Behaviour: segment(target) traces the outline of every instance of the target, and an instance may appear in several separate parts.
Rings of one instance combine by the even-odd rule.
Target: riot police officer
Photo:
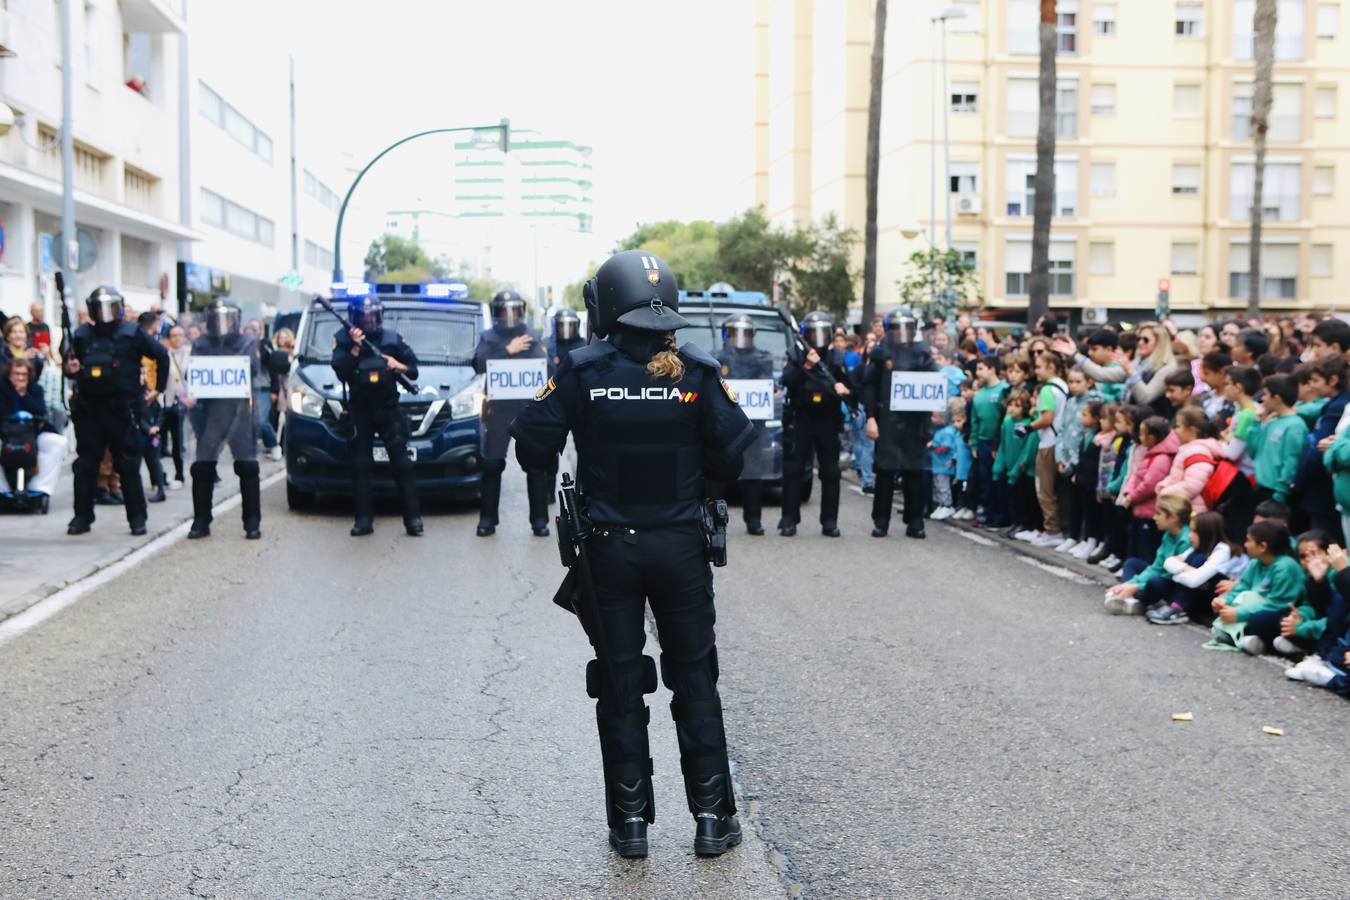
[[[833,321],[825,311],[813,311],[803,318],[799,328],[806,348],[793,347],[783,371],[782,384],[788,395],[784,429],[791,447],[785,451],[782,511],[779,531],[782,536],[794,536],[800,520],[802,482],[813,453],[818,466],[821,485],[820,516],[822,535],[840,537],[837,525],[840,493],[840,434],[844,421],[841,402],[852,395],[848,374],[839,355],[832,351]]]
[[[718,358],[723,378],[753,380],[772,380],[774,367],[772,355],[767,351],[757,348],[755,344],[757,329],[751,316],[741,313],[726,319],[722,325],[723,348]],[[770,476],[772,465],[765,421],[753,421],[757,439],[745,451],[739,484],[742,500],[744,522],[748,533],[755,536],[763,536],[762,516],[764,479]]]
[[[350,532],[355,538],[373,533],[373,504],[370,480],[373,463],[373,441],[376,431],[384,443],[397,488],[405,531],[410,536],[420,536],[423,532],[416,490],[414,467],[408,455],[409,427],[406,417],[399,408],[398,375],[415,380],[418,372],[418,361],[412,349],[394,329],[383,327],[383,307],[378,297],[351,297],[348,307],[351,330],[339,329],[335,336],[331,367],[349,392],[349,409],[354,434],[352,440],[355,522]]]
[[[563,358],[571,351],[585,346],[587,342],[580,332],[581,320],[577,313],[571,309],[561,309],[554,316],[553,333],[548,349],[550,377],[556,373]]]
[[[515,291],[507,289],[496,294],[489,305],[493,326],[481,334],[473,358],[474,370],[481,374],[486,373],[488,360],[545,358],[546,350],[538,334],[526,327],[527,308],[524,299]],[[480,516],[476,534],[481,537],[492,535],[498,525],[502,475],[505,470],[511,423],[529,401],[492,399],[488,397],[482,415],[482,455],[484,468],[481,491]],[[536,536],[548,536],[548,505],[553,483],[549,469],[526,469],[526,476],[530,526]]]
[[[918,539],[925,538],[924,519],[926,501],[924,475],[928,465],[928,444],[931,438],[931,414],[927,412],[895,412],[890,410],[891,377],[893,372],[937,372],[929,346],[919,338],[920,321],[904,310],[896,310],[885,319],[885,339],[873,348],[864,371],[863,400],[867,416],[867,435],[875,440],[875,491],[873,502],[874,537],[885,537],[888,533],[897,474],[901,483],[907,536]]]
[[[260,539],[260,471],[257,459],[257,434],[251,392],[263,375],[255,339],[241,332],[241,309],[223,298],[201,313],[205,331],[192,346],[192,357],[229,356],[247,358],[250,369],[250,392],[239,398],[198,399],[193,410],[199,427],[195,459],[190,469],[194,518],[188,534],[189,540],[209,537],[214,485],[217,479],[217,466],[221,449],[228,444],[235,473],[239,479],[243,525],[246,539]]]
[[[99,467],[106,451],[110,451],[115,469],[121,478],[126,514],[132,535],[146,534],[147,505],[140,473],[141,454],[139,420],[144,401],[144,391],[140,383],[142,357],[156,361],[156,393],[164,390],[170,365],[166,349],[132,321],[124,321],[125,301],[113,287],[98,287],[85,302],[91,321],[75,329],[71,339],[72,358],[66,361],[66,372],[76,379],[71,406],[77,441],[77,458],[74,464],[74,516],[68,525],[68,535],[87,534],[94,519],[94,500]]]
[[[644,655],[644,606],[650,603],[661,638],[661,676],[674,695],[671,708],[680,747],[688,806],[696,821],[695,852],[715,856],[740,842],[717,684],[712,577],[701,523],[706,476],[732,481],[756,432],[718,375],[717,361],[691,343],[676,350],[673,331],[689,324],[679,313],[675,277],[665,262],[643,251],[624,251],[607,260],[585,287],[595,333],[606,337],[566,357],[559,372],[512,424],[520,464],[542,468],[557,458],[570,431],[577,447],[578,475],[591,535],[586,543],[599,633],[589,635],[598,655],[587,669],[588,694],[594,697],[605,777],[610,842],[623,857],[647,855],[646,825],[654,820],[647,710],[641,696],[655,690],[655,663]]]

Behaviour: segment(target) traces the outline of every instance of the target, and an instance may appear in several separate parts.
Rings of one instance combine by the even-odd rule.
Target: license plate
[[[387,448],[383,446],[373,446],[372,451],[373,461],[377,463],[385,463],[389,462],[389,456]],[[407,450],[409,459],[415,463],[417,459],[417,448],[410,446]]]

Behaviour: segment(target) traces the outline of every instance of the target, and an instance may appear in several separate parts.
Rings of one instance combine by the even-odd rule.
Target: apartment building
[[[1059,0],[1058,15],[1056,192],[1051,251],[1052,306],[1095,318],[1153,309],[1161,279],[1169,280],[1173,310],[1200,312],[1245,307],[1253,154],[1250,132],[1253,0]],[[1037,126],[1038,6],[1036,0],[891,3],[887,33],[879,210],[878,302],[885,306],[913,251],[926,247],[935,223],[938,246],[946,246],[946,192],[952,192],[952,244],[976,266],[988,306],[1012,310],[1026,306]],[[1350,116],[1350,45],[1343,33],[1341,1],[1279,0],[1274,96],[1263,201],[1262,303],[1271,310],[1332,307],[1350,294]],[[864,202],[863,180],[873,5],[869,0],[760,0],[754,36],[756,67],[754,194],[777,221],[807,221],[835,211],[844,223],[862,231]],[[943,82],[941,30],[930,21],[939,11],[960,10],[946,26],[947,78]],[[950,165],[944,163],[943,121],[950,128]]]
[[[177,6],[161,0],[87,0],[77,5],[72,30],[75,207],[80,251],[76,296],[86,295],[97,283],[118,285],[136,309],[172,297],[177,243],[199,238],[197,231],[179,223],[179,111],[178,42],[186,27]],[[62,118],[60,4],[47,0],[5,0],[0,7],[0,100],[16,114],[16,124],[0,140],[0,222],[4,230],[4,250],[0,262],[0,310],[26,315],[29,304],[40,299],[48,304],[49,320],[56,311],[53,276],[64,254],[61,237],[62,176],[59,131]]]

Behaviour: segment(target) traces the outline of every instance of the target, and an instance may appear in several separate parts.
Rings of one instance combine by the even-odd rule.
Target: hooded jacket
[[[1152,447],[1144,449],[1141,459],[1132,469],[1123,487],[1123,493],[1129,497],[1132,512],[1135,518],[1151,519],[1156,511],[1156,497],[1157,487],[1170,472],[1174,458],[1180,446],[1176,432],[1169,432],[1165,439]]]

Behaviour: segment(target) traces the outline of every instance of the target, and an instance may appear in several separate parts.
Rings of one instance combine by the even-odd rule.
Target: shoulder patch
[[[739,405],[739,401],[737,396],[733,390],[725,380],[719,379],[719,381],[726,395],[733,404]]]
[[[725,365],[721,365],[721,373],[724,377],[730,374],[729,371],[729,366]]]
[[[535,394],[534,399],[536,402],[544,400],[557,388],[553,378],[549,378],[544,386]]]
[[[885,368],[888,370],[892,370],[894,365],[892,360],[888,358],[885,362]]]

